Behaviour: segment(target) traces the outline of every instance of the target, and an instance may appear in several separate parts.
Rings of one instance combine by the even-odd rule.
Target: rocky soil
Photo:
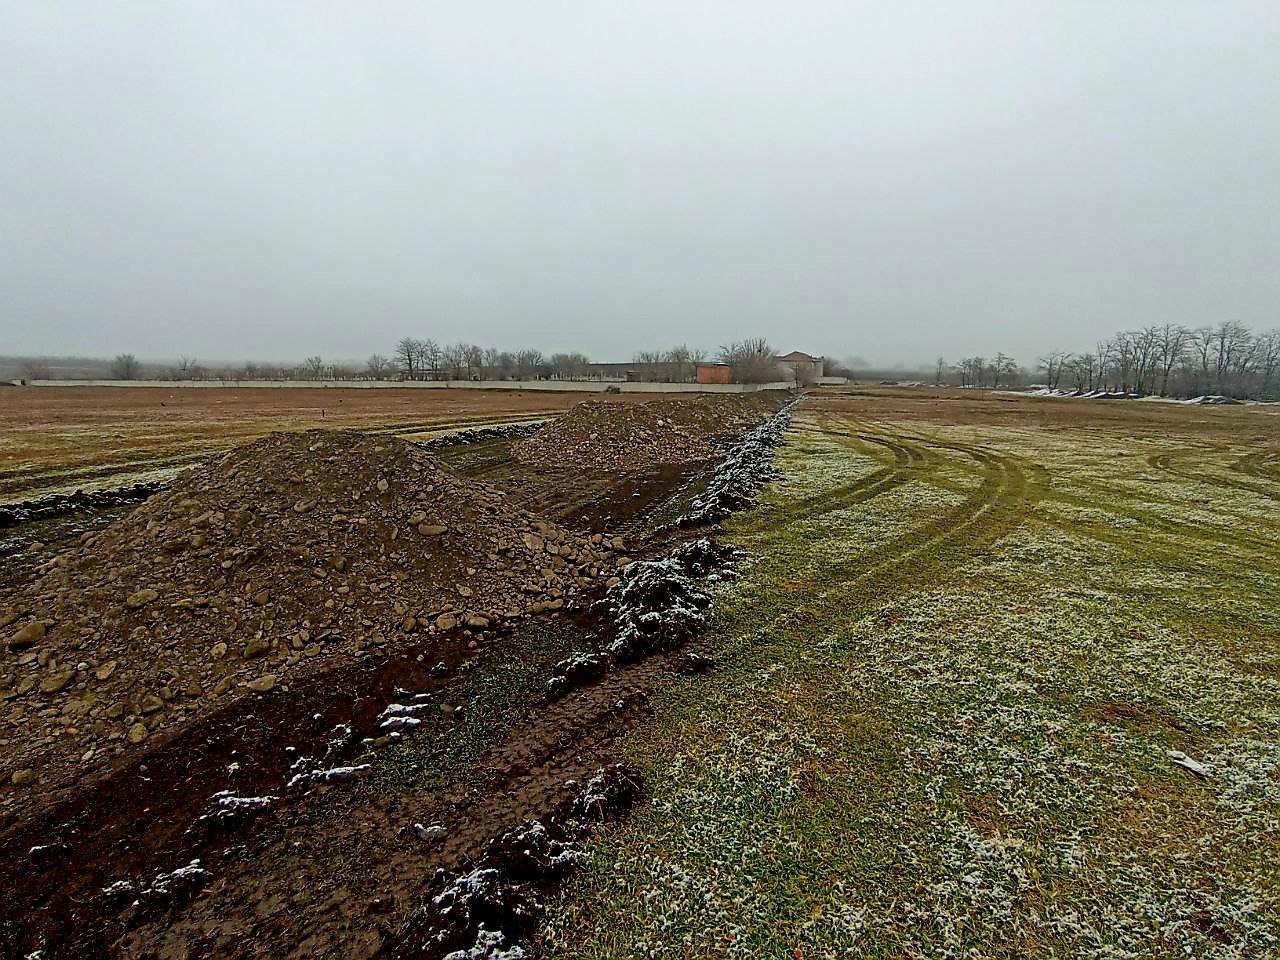
[[[690,397],[665,398],[642,404],[621,405],[592,399],[578,404],[536,434],[512,446],[516,459],[525,464],[549,468],[586,467],[602,470],[624,470],[707,460],[716,455],[715,441],[731,437],[760,422],[777,408],[778,399],[759,395],[706,395]]]
[[[154,497],[126,518],[52,555],[22,584],[0,593],[0,742],[6,765],[0,772],[0,810],[21,805],[27,796],[70,781],[83,769],[135,749],[236,698],[256,695],[374,648],[449,633],[478,634],[502,628],[527,615],[563,608],[594,583],[609,584],[626,560],[621,539],[574,534],[507,504],[501,491],[449,474],[427,452],[399,440],[346,432],[313,431],[299,434],[273,434],[179,478],[171,490]]]

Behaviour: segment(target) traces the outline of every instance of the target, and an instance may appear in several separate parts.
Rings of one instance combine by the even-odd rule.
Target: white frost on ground
[[[1257,617],[1276,574],[1248,568],[1256,545],[1217,544],[1213,561],[1237,569],[1238,592],[1229,597],[1195,568],[1046,525],[1037,516],[1112,524],[1109,504],[1038,503],[1023,524],[955,570],[952,583],[924,583],[858,613],[792,622],[792,608],[809,601],[788,579],[882,542],[941,509],[926,484],[911,483],[849,510],[866,512],[862,526],[836,526],[828,544],[743,539],[761,555],[753,571],[777,577],[789,590],[753,591],[753,574],[722,597],[717,636],[726,652],[673,741],[654,753],[652,805],[591,852],[595,865],[576,879],[548,929],[548,946],[578,956],[767,956],[842,957],[864,953],[921,958],[1011,956],[1256,958],[1280,954],[1280,893],[1274,865],[1260,860],[1280,833],[1280,680],[1257,637],[1207,639],[1162,621],[1164,611],[1224,618]],[[1039,436],[1037,442],[1077,462],[1106,453],[1119,471],[1142,472],[1147,453]],[[822,484],[802,459],[786,461],[800,476],[779,499],[810,497]],[[1205,548],[1163,529],[1155,543],[1177,558]],[[1025,450],[1029,436],[1006,430],[983,441],[988,449]],[[1203,778],[1170,762],[1168,750],[1180,751],[1213,771]],[[619,905],[607,919],[608,939],[593,940],[602,904]],[[1239,503],[1225,490],[1205,510],[1233,511]],[[1168,519],[1195,524],[1176,504],[1160,507]]]

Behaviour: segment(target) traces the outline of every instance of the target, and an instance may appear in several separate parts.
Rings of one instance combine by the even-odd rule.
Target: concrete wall
[[[712,393],[735,394],[792,388],[794,384],[786,381],[764,384],[709,384],[547,380],[525,381],[498,380],[492,381],[381,381],[355,380],[350,381],[204,380],[175,381],[155,380],[117,381],[113,380],[31,380],[28,385],[34,387],[135,387],[167,389],[217,388],[374,389],[489,389],[519,391],[603,392],[612,386],[625,393]]]

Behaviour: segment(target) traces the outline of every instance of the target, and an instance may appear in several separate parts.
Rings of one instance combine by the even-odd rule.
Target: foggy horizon
[[[1136,2],[1113,8],[1082,4],[747,5],[700,10],[670,3],[634,9],[489,3],[463,9],[387,3],[368,8],[105,2],[88,8],[12,3],[0,10],[0,188],[0,354],[289,361],[311,354],[357,361],[411,336],[628,361],[636,351],[764,336],[777,348],[906,367],[1002,350],[1028,366],[1049,349],[1083,350],[1119,330],[1167,322],[1198,326],[1232,320],[1262,331],[1280,325],[1280,69],[1280,6]]]

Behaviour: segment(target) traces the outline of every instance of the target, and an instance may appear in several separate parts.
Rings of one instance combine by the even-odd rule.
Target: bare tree
[[[1071,377],[1074,390],[1078,393],[1082,393],[1092,388],[1095,359],[1093,354],[1070,354],[1065,361],[1065,366]]]
[[[1236,397],[1271,396],[1280,372],[1280,333],[1255,334],[1237,321],[1223,321],[1213,326],[1202,326],[1193,330],[1173,323],[1156,324],[1140,330],[1122,332],[1098,344],[1095,354],[1074,355],[1055,353],[1041,360],[1041,369],[1049,370],[1057,356],[1063,357],[1049,383],[1056,385],[1057,377],[1069,373],[1077,391],[1106,390],[1179,396],[1215,393]]]
[[[659,379],[661,366],[663,362],[663,354],[659,351],[641,351],[634,354],[632,364],[645,382],[655,382]]]
[[[411,337],[405,337],[397,342],[394,352],[394,356],[405,378],[412,380],[418,377],[422,363],[423,345],[422,341]]]
[[[184,380],[195,379],[200,375],[201,369],[195,357],[186,355],[181,355],[176,367],[170,369],[170,374],[172,379],[179,380]]]
[[[454,380],[463,378],[462,374],[465,361],[465,345],[456,343],[442,347],[440,351],[440,368],[443,378]]]
[[[1241,355],[1245,353],[1252,338],[1251,332],[1240,324],[1230,321],[1223,321],[1213,330],[1213,341],[1215,350],[1214,365],[1214,385],[1218,393],[1228,393],[1232,391],[1231,376],[1240,372],[1237,364]]]
[[[717,361],[731,365],[733,382],[746,383],[770,382],[777,378],[778,372],[772,349],[764,338],[749,338],[720,346],[717,355]]]
[[[1255,365],[1257,384],[1257,396],[1261,399],[1275,399],[1277,374],[1280,370],[1280,330],[1271,330],[1256,337]]]
[[[463,356],[467,378],[483,378],[485,351],[477,345],[469,344],[464,347]]]
[[[1193,392],[1200,393],[1207,392],[1211,387],[1214,347],[1214,332],[1211,327],[1205,326],[1190,332],[1189,345],[1192,357],[1195,362],[1196,383],[1192,388]]]
[[[1166,323],[1158,329],[1157,364],[1157,371],[1160,381],[1159,392],[1161,396],[1167,396],[1169,391],[1169,382],[1172,371],[1181,364],[1186,354],[1190,333],[1184,326],[1170,323]]]
[[[385,379],[394,369],[394,364],[390,359],[380,354],[374,353],[366,360],[365,373],[369,378],[377,380]]]
[[[428,379],[441,379],[444,362],[443,350],[437,342],[431,339],[420,341],[421,349],[420,358],[424,376]]]
[[[999,351],[992,365],[992,385],[996,390],[1003,384],[1007,386],[1014,385],[1018,368],[1017,361]]]
[[[135,356],[130,353],[123,353],[115,356],[111,368],[113,378],[119,380],[132,380],[137,379],[139,372],[139,364]]]
[[[689,382],[695,379],[696,371],[696,363],[693,358],[693,352],[684,344],[680,344],[667,351],[663,358],[669,366],[668,376],[670,380],[678,382]]]
[[[1065,351],[1055,350],[1050,352],[1040,359],[1037,369],[1045,371],[1047,388],[1057,389],[1061,381],[1066,364],[1070,361],[1072,355]]]
[[[530,379],[538,377],[544,370],[546,363],[540,350],[532,349],[525,349],[515,353],[513,358],[514,372],[518,379]]]
[[[552,375],[562,379],[584,378],[588,371],[590,360],[586,355],[576,352],[569,353],[559,353],[552,355],[549,362]]]
[[[319,380],[325,378],[326,366],[321,356],[309,356],[305,359],[303,368],[306,379]]]

